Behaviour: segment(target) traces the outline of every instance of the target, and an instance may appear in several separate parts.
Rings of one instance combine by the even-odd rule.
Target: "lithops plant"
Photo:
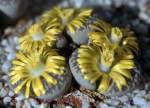
[[[54,18],[57,18],[59,20],[60,26],[62,26],[66,33],[68,33],[71,37],[74,43],[75,42],[77,44],[87,43],[88,39],[87,32],[88,34],[89,28],[87,26],[87,22],[90,18],[92,14],[92,9],[79,9],[69,8],[65,8],[55,7],[53,10],[45,12],[42,16],[42,19],[46,19],[50,20]]]
[[[33,97],[37,97],[41,99],[52,99],[63,94],[68,88],[70,84],[71,80],[71,75],[69,71],[67,70],[64,57],[59,55],[56,50],[52,49],[48,49],[50,50],[35,50],[31,53],[27,53],[20,51],[16,54],[16,60],[15,58],[12,62],[13,67],[12,65],[11,71],[9,74],[10,78],[10,82],[13,90],[14,90],[16,94],[23,93],[25,96],[27,98],[32,96]]]
[[[16,59],[12,61],[12,66],[10,74],[9,73],[11,86],[14,90],[16,94],[23,93],[27,98],[32,96],[37,97],[41,99],[53,99],[58,96],[64,93],[68,88],[71,82],[71,72],[78,83],[82,86],[89,89],[94,90],[101,92],[107,92],[115,82],[116,87],[120,90],[127,85],[128,79],[132,79],[132,76],[130,72],[135,67],[134,60],[134,53],[137,53],[138,47],[137,41],[134,35],[134,33],[127,29],[115,27],[101,20],[97,20],[93,22],[91,15],[93,10],[89,9],[84,9],[64,8],[56,7],[50,11],[45,12],[41,17],[39,21],[32,25],[23,35],[19,40],[20,44],[20,51],[16,55]],[[68,41],[69,42],[68,46],[64,47],[67,52],[59,51],[57,52],[54,48],[58,48],[57,46],[61,47],[64,42],[62,39],[65,38],[68,40],[71,37],[73,41]],[[70,72],[67,66],[67,61],[73,48],[69,46],[72,44],[77,44],[81,46],[73,52],[69,60]],[[58,52],[63,54],[66,57],[60,56]],[[60,39],[61,41],[57,42]]]
[[[106,46],[101,48],[97,46],[94,46],[82,45],[74,54],[70,60],[70,62],[71,70],[74,76],[78,83],[84,87],[89,89],[94,90],[94,89],[100,92],[104,92],[108,91],[111,86],[110,85],[114,82],[119,90],[122,90],[122,87],[126,85],[127,85],[127,83],[126,78],[131,79],[132,77],[130,71],[132,69],[135,67],[133,59],[135,57],[131,54],[121,56],[123,57],[118,57],[115,53],[115,51],[113,47],[111,46]]]
[[[101,20],[97,20],[91,25],[90,29],[91,27],[91,32],[89,34],[89,39],[91,44],[96,45],[101,47],[105,44],[110,44],[116,47],[116,48],[118,52],[118,54],[122,55],[124,53],[130,53],[132,52],[137,53],[138,49],[138,45],[137,40],[134,34],[131,30],[117,27],[114,27],[108,23]]]
[[[47,46],[51,47],[55,46],[55,43],[61,31],[59,27],[59,23],[58,23],[57,19],[52,19],[54,20],[46,21],[40,21],[32,25],[23,35],[19,40],[22,52],[23,51],[28,52],[32,51],[32,49],[40,49],[40,50]]]

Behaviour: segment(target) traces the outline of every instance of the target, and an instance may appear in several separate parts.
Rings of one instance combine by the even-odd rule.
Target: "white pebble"
[[[146,91],[144,90],[140,91],[135,95],[138,97],[143,97],[146,93]]]
[[[150,101],[150,94],[147,94],[143,97],[148,101]]]
[[[14,93],[11,91],[10,90],[8,94],[10,97],[14,96]]]
[[[119,100],[122,102],[127,102],[128,101],[128,97],[124,95],[125,96],[119,97]]]
[[[3,63],[1,68],[3,72],[8,73],[9,71],[9,67],[10,69],[11,65],[9,61],[5,61],[7,62],[4,62],[4,65]]]
[[[108,108],[108,105],[103,103],[101,103],[100,106],[100,108]]]
[[[24,108],[31,108],[31,107],[30,103],[26,100],[24,101],[25,103],[24,104]]]
[[[111,104],[111,100],[109,99],[103,101],[106,102],[104,103]]]
[[[117,106],[120,102],[117,100],[105,100],[104,102],[108,104],[113,106]]]
[[[1,43],[4,47],[5,46],[7,45],[7,41],[3,39]]]
[[[2,76],[2,79],[7,81],[8,80],[8,76],[7,75],[3,75],[5,76]]]
[[[8,93],[9,92],[5,89],[3,87],[0,91],[0,97],[5,97]]]
[[[16,103],[16,108],[21,108],[21,103],[22,102],[18,101]]]
[[[4,104],[6,104],[10,102],[11,102],[11,97],[8,96],[3,99]]]
[[[44,103],[43,102],[40,106],[40,108],[47,108],[48,106],[48,104]]]
[[[15,98],[17,101],[20,101],[24,99],[24,96],[22,95],[20,95]]]
[[[38,102],[34,99],[29,99],[30,102],[33,107],[36,107],[38,104]]]
[[[146,100],[144,98],[140,97],[135,97],[134,96],[133,101],[135,105],[144,106],[142,105],[146,104]]]
[[[64,108],[74,108],[71,106],[67,106]]]
[[[135,94],[137,94],[141,91],[137,90],[134,90],[133,93]]]
[[[14,51],[13,53],[9,53],[7,56],[7,60],[10,61],[14,59],[16,55],[16,53]]]
[[[4,50],[9,53],[15,52],[14,51],[14,50],[13,46],[9,45],[7,46],[6,46]]]

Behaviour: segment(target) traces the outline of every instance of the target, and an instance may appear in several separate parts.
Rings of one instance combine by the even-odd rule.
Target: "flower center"
[[[38,41],[44,38],[44,34],[39,24],[36,24],[32,25],[28,32],[29,32],[29,33],[31,36],[33,40],[34,41]]]
[[[42,40],[44,37],[42,32],[40,32],[33,34],[32,37],[33,40],[36,41]]]
[[[103,64],[99,64],[99,66],[100,70],[104,72],[104,73],[108,73],[110,70],[110,66],[107,66]]]
[[[41,74],[45,69],[44,63],[40,62],[33,64],[30,70],[31,74],[36,77],[40,76]]]

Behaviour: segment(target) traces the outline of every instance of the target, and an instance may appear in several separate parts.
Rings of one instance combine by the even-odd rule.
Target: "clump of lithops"
[[[53,99],[67,91],[70,85],[72,74],[78,84],[88,89],[95,90],[102,92],[107,92],[115,82],[116,87],[120,90],[127,84],[128,79],[132,79],[131,69],[135,68],[134,59],[134,54],[136,54],[138,49],[138,44],[133,32],[128,29],[114,27],[110,24],[98,19],[93,20],[92,15],[92,9],[82,9],[66,8],[56,7],[51,10],[46,11],[42,14],[40,19],[23,33],[19,40],[20,45],[20,49],[16,55],[16,58],[12,62],[12,66],[11,70],[9,74],[10,78],[10,85],[12,89],[14,89],[15,93],[18,94],[22,93],[26,98],[31,97],[37,97],[41,99]],[[66,41],[64,48],[59,48],[56,46],[61,46]],[[63,42],[60,38],[65,39],[67,40]],[[74,45],[75,47],[70,46]],[[60,43],[60,45],[56,45]]]
[[[114,27],[111,25],[101,20],[97,20],[90,26],[91,30],[88,34],[89,34],[89,43],[86,45],[82,45],[73,53],[71,59],[70,57],[70,62],[71,70],[74,76],[78,83],[85,87],[89,89],[96,90],[100,92],[106,92],[111,89],[112,85],[115,83],[116,87],[121,91],[123,87],[127,85],[127,81],[132,78],[131,71],[135,67],[134,60],[134,54],[136,54],[138,50],[138,44],[133,32],[128,29],[118,28],[120,27]]]

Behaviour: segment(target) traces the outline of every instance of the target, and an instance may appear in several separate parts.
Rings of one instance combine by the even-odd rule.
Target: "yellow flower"
[[[49,27],[45,26],[48,24],[45,22],[40,22],[32,25],[19,40],[21,48],[21,50],[29,52],[33,50],[31,49],[41,49],[48,45],[48,46],[52,47],[54,44],[58,36],[57,34],[59,34],[61,32],[59,28],[58,29],[59,23],[58,24],[57,19],[52,19],[54,20],[50,20],[48,23],[51,25]]]
[[[136,37],[135,37],[133,32],[128,29],[125,29],[117,27],[113,27],[109,24],[101,20],[98,20],[93,23],[95,24],[92,24],[90,28],[93,30],[89,33],[89,38],[90,42],[94,45],[97,45],[102,47],[105,44],[110,44],[115,46],[120,54],[125,53],[129,53],[134,52],[136,53],[138,49],[138,45]]]
[[[132,54],[126,55],[124,55],[118,59],[115,54],[114,49],[108,46],[103,48],[101,48],[97,46],[90,46],[82,45],[78,50],[78,57],[77,61],[82,74],[83,74],[84,79],[90,81],[91,83],[95,83],[99,82],[99,86],[98,86],[97,90],[101,92],[106,92],[109,88],[113,81],[116,85],[119,90],[122,90],[122,87],[126,85],[127,84],[126,79],[126,78],[131,79],[132,77],[130,71],[130,70],[134,68],[134,63],[133,58],[134,58]]]
[[[33,96],[34,93],[36,97],[37,96],[40,96],[46,94],[47,90],[47,88],[45,87],[56,86],[59,79],[57,79],[57,76],[64,75],[65,62],[65,58],[61,56],[60,57],[56,51],[57,50],[46,50],[45,51],[39,50],[35,50],[31,53],[25,53],[21,52],[21,51],[16,54],[16,59],[12,61],[13,67],[12,65],[11,71],[9,75],[10,77],[10,81],[13,86],[15,86],[15,88],[14,90],[16,94],[20,92],[20,91],[24,91],[25,96],[28,98],[29,96]]]
[[[57,18],[59,20],[60,24],[61,27],[62,25],[64,29],[65,28],[71,33],[75,33],[76,29],[79,29],[84,26],[84,25],[91,16],[92,10],[93,9],[81,9],[65,8],[55,7],[53,10],[45,12],[42,16],[42,19],[46,19],[51,20],[49,19]]]

